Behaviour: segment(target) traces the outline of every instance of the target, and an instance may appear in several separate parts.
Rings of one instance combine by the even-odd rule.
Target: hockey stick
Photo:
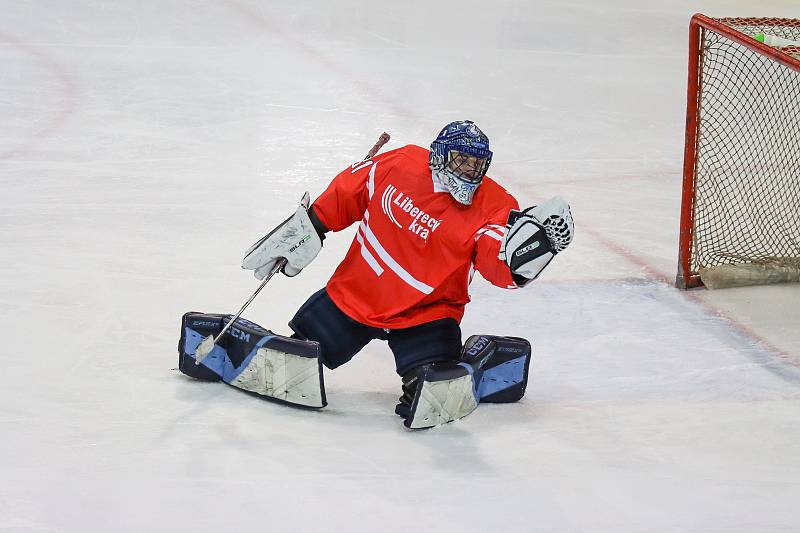
[[[380,149],[390,140],[390,135],[384,131],[379,137],[378,141],[375,144],[370,150],[364,158],[364,160],[368,160],[375,156]]]
[[[204,360],[213,349],[218,341],[240,316],[243,312],[255,298],[273,276],[277,272],[283,268],[287,261],[285,257],[278,260],[273,268],[254,292],[244,304],[237,313],[226,325],[219,334],[215,337],[211,335],[207,336],[197,347],[195,351],[195,364],[198,365]]]
[[[210,335],[203,339],[197,347],[195,351],[195,364],[198,365],[210,354],[216,344],[231,326],[235,322],[273,276],[277,272],[283,268],[287,262],[287,258],[282,258],[278,260],[273,268],[254,292],[235,315],[216,337]],[[390,137],[389,133],[383,132],[377,141],[364,158],[365,161],[371,158],[389,141]],[[306,196],[306,207],[308,207],[307,202],[307,193]]]

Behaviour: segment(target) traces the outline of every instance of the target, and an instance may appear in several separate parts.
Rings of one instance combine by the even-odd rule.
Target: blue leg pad
[[[278,335],[252,322],[239,318],[218,341],[213,350],[199,365],[195,364],[195,353],[198,345],[208,335],[217,336],[231,319],[231,315],[190,312],[182,316],[181,335],[178,347],[179,371],[194,378],[207,381],[222,381],[236,387],[258,395],[292,404],[313,407],[323,407],[326,403],[323,379],[319,357],[319,343],[295,339]]]
[[[522,338],[485,335],[472,335],[465,343],[460,364],[473,374],[476,396],[481,403],[509,403],[518,401],[524,396],[527,386],[529,369],[532,357],[530,342]]]

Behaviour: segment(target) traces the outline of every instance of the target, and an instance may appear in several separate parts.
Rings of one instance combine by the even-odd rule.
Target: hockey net
[[[759,34],[800,42],[800,19],[727,18],[715,19],[695,14],[690,25],[689,81],[678,275],[676,285],[683,288],[705,285],[712,288],[792,281],[800,281],[800,47],[782,41],[782,46],[767,46],[754,38]]]

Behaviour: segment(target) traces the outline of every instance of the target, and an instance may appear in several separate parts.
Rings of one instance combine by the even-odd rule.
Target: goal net
[[[703,285],[712,288],[793,281],[800,281],[800,19],[766,19],[758,18],[714,19],[695,14],[690,25],[689,81],[678,275],[676,285],[685,288]]]

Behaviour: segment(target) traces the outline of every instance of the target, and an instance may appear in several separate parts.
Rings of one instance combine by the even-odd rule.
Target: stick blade
[[[213,349],[215,345],[214,338],[212,335],[209,335],[200,342],[197,347],[195,351],[195,364],[198,365],[208,356]]]

